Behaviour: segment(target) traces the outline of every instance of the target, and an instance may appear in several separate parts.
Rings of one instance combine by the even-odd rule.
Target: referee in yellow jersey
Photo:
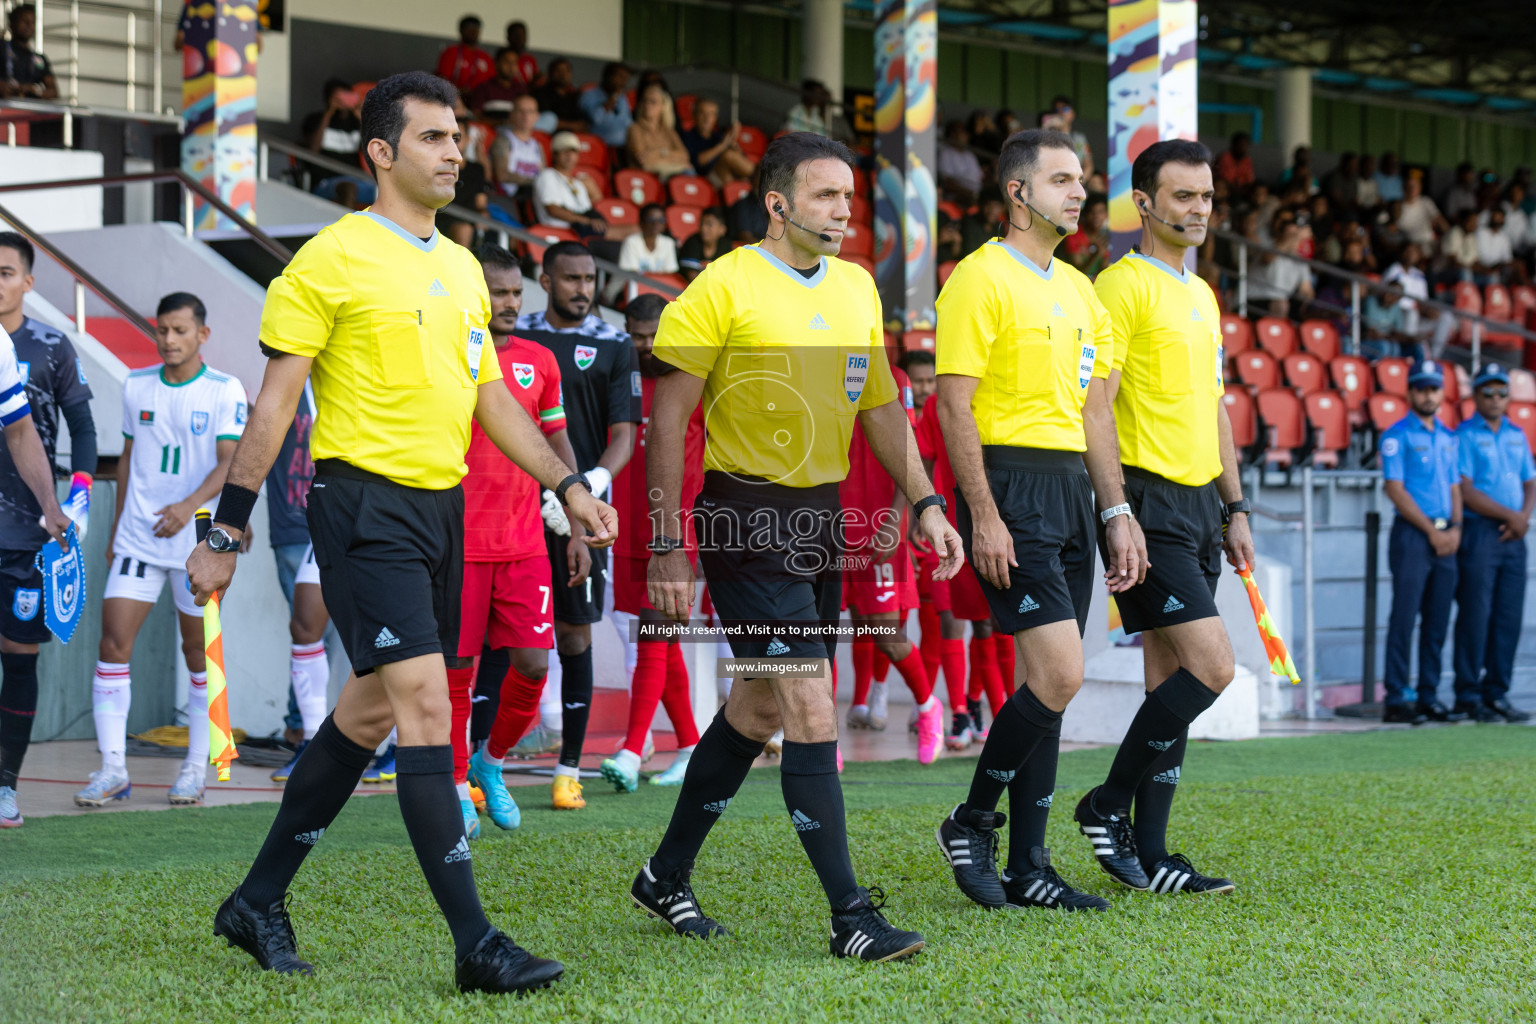
[[[434,229],[434,213],[452,200],[462,162],[452,86],[431,75],[414,71],[384,79],[369,93],[361,113],[364,148],[379,184],[374,207],[345,217],[305,244],[268,291],[259,337],[269,362],[208,537],[187,561],[190,582],[199,603],[229,585],[248,516],[310,376],[319,409],[310,440],[316,467],[307,512],[325,600],[354,669],[336,705],[293,769],[273,826],[247,877],[218,910],[214,932],[250,953],[264,969],[305,973],[285,907],[289,881],[350,796],[375,749],[394,725],[398,730],[397,789],[401,813],[423,873],[453,933],[459,989],[502,992],[545,987],[562,973],[560,963],[533,957],[489,924],[481,909],[454,787],[445,658],[456,655],[463,555],[463,478],[472,419],[519,466],[560,495],[573,519],[593,531],[596,546],[613,543],[617,518],[551,450],[536,425],[508,393],[486,331],[491,305],[477,259]]]
[[[1223,547],[1232,566],[1252,566],[1254,555],[1231,430],[1223,402],[1223,350],[1219,307],[1209,286],[1185,266],[1185,252],[1204,243],[1213,195],[1210,152],[1196,141],[1172,140],[1151,144],[1133,163],[1132,194],[1144,225],[1139,246],[1100,273],[1095,286],[1114,323],[1116,372],[1111,381],[1127,494],[1144,531],[1151,566],[1145,581],[1116,598],[1127,633],[1142,632],[1146,697],[1127,731],[1104,784],[1084,796],[1075,814],[1106,872],[1127,886],[1159,893],[1233,891],[1233,882],[1200,874],[1183,855],[1166,850],[1166,829],[1186,747],[1189,724],[1214,702],[1235,675],[1233,651],[1214,602]]]
[[[632,885],[633,901],[685,936],[708,938],[725,930],[700,909],[689,882],[691,867],[711,827],[725,811],[769,737],[782,726],[782,787],[786,810],[831,905],[831,953],[871,961],[899,960],[922,949],[922,935],[892,927],[881,913],[883,893],[858,885],[848,852],[842,792],[837,772],[837,721],[828,665],[835,653],[842,573],[838,483],[847,475],[849,442],[856,419],[880,462],[912,502],[923,535],[942,558],[938,576],[949,579],[960,567],[960,544],[927,477],[888,365],[879,296],[869,273],[836,258],[850,215],[852,155],[843,144],[812,133],[790,133],[772,142],[760,166],[760,197],[770,224],[767,238],[714,261],[663,314],[652,355],[677,370],[658,379],[645,447],[654,531],[648,581],[650,602],[670,618],[686,619],[693,600],[693,578],[683,546],[680,503],[687,421],[702,399],[706,422],[705,483],[693,509],[700,556],[713,603],[736,656],[761,665],[738,674],[727,702],[700,740],[689,762],[667,833]]]
[[[1082,639],[1093,588],[1096,522],[1108,523],[1107,581],[1113,593],[1134,585],[1144,571],[1140,534],[1124,500],[1107,382],[1115,349],[1108,316],[1087,278],[1053,253],[1063,237],[1075,230],[1085,197],[1080,162],[1069,135],[1049,130],[1025,130],[1009,137],[999,155],[998,178],[1008,202],[1008,230],[961,261],[939,296],[937,334],[938,414],[957,482],[958,527],[998,628],[1012,636],[1025,681],[998,711],[977,763],[967,798],[940,825],[936,837],[963,894],[981,905],[1081,910],[1107,908],[1108,902],[1069,886],[1051,865],[1044,838],[1057,772],[1062,713],[1083,682]],[[1007,870],[998,878],[996,829],[1011,819]],[[1010,816],[995,811],[1004,789],[1009,792]]]

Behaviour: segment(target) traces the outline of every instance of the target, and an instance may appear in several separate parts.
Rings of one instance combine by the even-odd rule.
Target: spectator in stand
[[[1066,261],[1091,279],[1106,265],[1110,250],[1110,241],[1107,220],[1107,197],[1101,194],[1089,195],[1085,202],[1078,231],[1066,238],[1063,244]]]
[[[1517,259],[1523,262],[1528,258],[1536,241],[1532,236],[1532,222],[1524,207],[1526,188],[1520,181],[1516,180],[1510,183],[1505,192],[1502,206],[1505,216],[1505,232],[1509,237],[1512,248]]]
[[[529,90],[519,76],[518,65],[518,55],[508,47],[504,47],[496,53],[494,76],[476,86],[469,94],[468,102],[471,109],[478,115],[483,113],[487,103],[499,101],[510,104]]]
[[[316,183],[311,191],[325,199],[337,200],[337,188],[345,182],[356,185],[358,197],[365,205],[371,204],[376,194],[376,185],[362,170],[360,162],[362,125],[357,112],[360,100],[350,84],[339,79],[330,79],[323,87],[325,109],[308,114],[300,126],[306,145],[312,152],[358,169],[356,177],[339,175],[325,169],[314,171]]]
[[[1238,132],[1231,136],[1228,149],[1218,160],[1215,167],[1216,180],[1225,181],[1235,194],[1243,194],[1254,185],[1256,178],[1251,154],[1251,136],[1245,132]]]
[[[806,79],[802,84],[801,101],[789,109],[780,131],[789,132],[805,131],[832,137],[833,116],[831,108],[832,97],[826,86],[818,80]]]
[[[1376,161],[1370,154],[1364,154],[1360,157],[1359,170],[1356,185],[1356,203],[1359,211],[1363,218],[1368,218],[1382,203],[1379,185],[1376,175]]]
[[[628,129],[625,149],[630,165],[654,174],[663,182],[677,175],[695,173],[688,151],[676,129],[674,107],[670,95],[657,83],[643,88],[639,96],[639,107],[633,122]]]
[[[531,187],[545,165],[543,148],[534,135],[534,126],[538,117],[538,105],[532,96],[525,94],[514,101],[510,124],[498,131],[486,166],[490,183],[504,196],[512,198],[527,198],[531,193]]]
[[[625,239],[620,249],[618,264],[621,269],[644,274],[674,274],[680,272],[676,242],[666,233],[667,219],[665,209],[659,204],[645,204],[640,213],[640,231]]]
[[[1478,208],[1478,197],[1473,164],[1464,161],[1456,167],[1454,183],[1447,191],[1440,206],[1446,219],[1452,223],[1459,224],[1463,213],[1469,210],[1475,212]]]
[[[1486,212],[1486,221],[1475,228],[1474,240],[1477,259],[1475,269],[1474,280],[1481,286],[1489,283],[1522,284],[1525,276],[1523,266],[1515,260],[1513,244],[1506,229],[1506,213],[1502,207],[1496,206]]]
[[[629,69],[620,62],[610,62],[604,66],[599,86],[583,93],[580,98],[580,106],[589,123],[589,130],[601,138],[612,149],[617,150],[624,146],[632,118],[631,105],[626,93],[630,75]]]
[[[541,112],[534,129],[551,136],[557,131],[585,132],[590,125],[581,108],[581,93],[574,87],[572,65],[568,58],[557,57],[549,64],[544,82],[532,91]]]
[[[466,208],[482,216],[492,215],[487,193],[488,178],[485,166],[487,129],[485,124],[472,120],[461,93],[456,95],[454,109],[457,124],[461,134],[460,151],[465,160],[460,168],[452,206]],[[439,230],[454,242],[467,248],[474,247],[478,231],[477,226],[450,213],[447,206],[436,212],[435,223]],[[518,227],[522,223],[514,216],[498,217]],[[345,182],[342,187],[348,187],[353,183]],[[338,202],[342,195],[338,189]]]
[[[1271,223],[1281,204],[1280,198],[1272,191],[1268,183],[1261,181],[1255,181],[1251,187],[1248,196],[1249,208],[1258,213],[1261,225],[1267,225]]]
[[[435,73],[455,86],[461,93],[468,94],[482,83],[494,77],[496,70],[491,56],[479,46],[482,26],[481,19],[473,15],[467,15],[460,20],[458,27],[460,42],[444,49],[439,58]]]
[[[1282,171],[1279,184],[1286,186],[1293,183],[1305,187],[1307,195],[1315,194],[1319,188],[1317,180],[1312,173],[1310,147],[1304,145],[1296,147],[1293,157],[1293,164]]]
[[[1247,292],[1252,315],[1301,318],[1293,315],[1293,306],[1309,305],[1314,297],[1311,273],[1306,264],[1299,259],[1288,258],[1296,255],[1306,232],[1306,227],[1282,216],[1273,229],[1279,254],[1254,253],[1258,267],[1250,270]]]
[[[1428,253],[1435,251],[1437,238],[1450,228],[1439,208],[1431,198],[1423,194],[1423,180],[1420,173],[1414,172],[1408,175],[1404,183],[1404,194],[1398,222],[1406,237],[1420,247],[1421,252]]]
[[[951,217],[941,208],[937,213],[936,221],[938,229],[935,250],[935,261],[940,264],[961,259],[965,254],[962,248],[962,237],[960,229],[960,222]]]
[[[1388,151],[1382,154],[1379,168],[1374,175],[1381,202],[1388,202],[1405,198],[1405,190],[1404,179],[1400,171],[1398,158],[1395,152]]]
[[[552,165],[543,169],[535,178],[533,204],[539,224],[571,229],[584,239],[605,236],[608,228],[603,218],[592,212],[595,199],[590,193],[587,183],[576,174],[581,144],[573,133],[562,132],[555,135],[551,142]]]
[[[1085,182],[1095,176],[1094,159],[1089,141],[1086,134],[1075,130],[1075,109],[1070,98],[1059,94],[1052,101],[1053,110],[1062,125],[1061,130],[1070,137],[1082,167],[1082,175]]]
[[[1304,222],[1310,226],[1312,238],[1324,240],[1333,232],[1339,211],[1335,210],[1327,196],[1320,193],[1309,198]],[[1315,246],[1303,246],[1301,254],[1306,258],[1313,258],[1317,252]]]
[[[960,250],[955,259],[961,259],[978,249],[989,240],[1003,234],[1000,228],[1006,216],[1006,206],[996,191],[989,191],[983,196],[978,211],[966,213],[959,222]]]
[[[731,181],[751,179],[757,164],[741,150],[739,145],[740,123],[733,123],[727,128],[721,126],[719,103],[713,99],[699,98],[694,107],[694,126],[680,134],[697,174],[708,176],[718,186]]]
[[[34,4],[26,3],[13,8],[8,15],[9,38],[0,44],[0,62],[3,66],[3,74],[0,78],[0,96],[50,100],[57,99],[59,95],[55,78],[48,58],[34,48],[36,9]]]
[[[1382,276],[1382,284],[1392,286],[1401,294],[1398,304],[1403,313],[1402,330],[1406,336],[1415,337],[1419,335],[1421,324],[1433,318],[1433,314],[1426,318],[1419,306],[1420,301],[1428,300],[1430,295],[1429,283],[1423,269],[1423,252],[1416,243],[1409,241],[1401,250],[1398,261],[1389,266]]]
[[[728,232],[733,242],[749,244],[765,239],[769,224],[764,198],[759,192],[761,168],[753,174],[752,189],[730,206],[728,213]]]
[[[966,121],[966,127],[972,146],[995,156],[999,153],[1005,137],[1000,132],[992,116],[988,111],[979,108],[972,111]]]
[[[1323,193],[1335,209],[1341,213],[1355,212],[1359,202],[1360,162],[1357,154],[1353,152],[1345,152],[1341,156],[1337,167],[1324,178]]]
[[[517,55],[516,77],[524,86],[526,91],[530,91],[539,83],[539,72],[538,61],[528,50],[528,29],[526,23],[520,20],[515,20],[508,23],[505,30],[506,38],[506,48]]]
[[[998,111],[996,120],[1000,137],[1004,142],[1015,133],[1021,130],[1025,127],[1021,119],[1012,111],[1006,108]]]
[[[1460,281],[1473,279],[1478,267],[1478,252],[1476,238],[1477,213],[1472,209],[1466,209],[1456,223],[1446,233],[1441,243],[1442,266],[1435,283],[1450,287]]]
[[[1373,234],[1373,248],[1379,255],[1383,261],[1389,263],[1396,260],[1403,246],[1409,242],[1400,224],[1402,199],[1389,201],[1378,215]]]
[[[1368,290],[1362,300],[1362,354],[1372,361],[1382,358],[1400,356],[1404,346],[1409,340],[1405,327],[1405,313],[1402,302],[1403,294],[1398,287],[1388,287],[1384,291]]]
[[[963,122],[954,119],[945,126],[944,141],[938,146],[937,165],[941,194],[963,207],[969,207],[975,202],[982,186],[983,172],[976,154],[970,150],[970,136]]]
[[[680,271],[687,281],[692,281],[713,260],[725,254],[731,247],[726,238],[727,230],[727,212],[722,206],[711,206],[701,213],[699,230],[683,241],[678,251],[677,261]]]

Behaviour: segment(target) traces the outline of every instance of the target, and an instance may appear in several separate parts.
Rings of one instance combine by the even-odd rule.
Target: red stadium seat
[[[1518,403],[1512,402],[1508,408],[1507,414],[1511,420],[1524,431],[1533,451],[1536,452],[1536,404],[1522,402]]]
[[[570,229],[543,225],[536,225],[527,229],[533,234],[544,240],[544,244],[536,244],[530,243],[525,246],[530,258],[536,263],[541,261],[545,250],[549,245],[564,241],[580,241],[580,236],[574,231]]]
[[[872,256],[874,249],[874,234],[871,227],[851,221],[846,227],[841,246],[840,254],[844,256]]]
[[[1510,293],[1502,284],[1488,284],[1484,290],[1484,316],[1492,320],[1510,323],[1520,323],[1515,319],[1512,299]],[[1520,335],[1485,327],[1482,338],[1482,344],[1497,347],[1522,347],[1524,338]]]
[[[1470,397],[1462,400],[1460,407],[1460,418],[1464,422],[1476,414],[1476,400]]]
[[[728,207],[734,205],[738,200],[752,191],[751,183],[746,181],[732,181],[724,184],[721,189],[721,202]]]
[[[738,134],[737,143],[743,154],[756,162],[760,162],[766,151],[768,140],[765,134],[761,129],[748,125],[742,125]]]
[[[577,133],[577,139],[581,146],[578,157],[578,165],[593,167],[605,176],[608,172],[610,163],[608,148],[605,142],[599,136],[588,133]]]
[[[953,272],[959,261],[950,260],[939,264],[937,269],[939,286],[941,290]]]
[[[621,198],[610,198],[599,200],[595,205],[595,210],[610,226],[628,226],[639,225],[639,209],[629,200]]]
[[[1232,429],[1234,446],[1240,451],[1252,447],[1258,439],[1258,429],[1257,412],[1252,398],[1246,388],[1239,384],[1228,383],[1225,387],[1223,401]]]
[[[675,205],[666,208],[667,224],[668,232],[679,244],[698,231],[701,212],[701,208]]]
[[[1407,358],[1388,357],[1378,360],[1375,365],[1377,386],[1380,391],[1406,397],[1408,390],[1407,382],[1411,363]]]
[[[1327,363],[1340,354],[1340,341],[1337,329],[1328,321],[1312,319],[1302,322],[1299,329],[1302,349]]]
[[[1277,317],[1262,317],[1255,323],[1255,332],[1258,345],[1278,359],[1282,359],[1298,349],[1298,340],[1295,328],[1291,321]]]
[[[543,150],[544,160],[544,165],[548,166],[552,163],[551,136],[546,133],[535,131],[531,133],[534,140],[538,142]]]
[[[598,198],[603,198],[609,195],[609,190],[607,186],[608,177],[607,173],[599,173],[595,167],[578,165],[575,175],[577,179],[586,182],[592,195]]]
[[[852,168],[854,180],[855,194],[874,200],[874,188],[872,176],[868,170],[857,167]]]
[[[1454,431],[1461,423],[1461,413],[1458,403],[1446,398],[1442,403],[1436,417],[1449,429]]]
[[[1453,304],[1455,309],[1472,314],[1481,315],[1483,311],[1482,297],[1476,286],[1470,282],[1459,282],[1455,287]],[[1458,336],[1462,344],[1470,344],[1472,339],[1472,322],[1465,320],[1460,320]]]
[[[1238,379],[1251,389],[1256,391],[1278,387],[1281,383],[1280,367],[1274,356],[1259,348],[1238,354],[1235,361]]]
[[[1326,364],[1318,357],[1305,352],[1297,352],[1285,357],[1282,363],[1286,382],[1303,396],[1328,388],[1328,373]]]
[[[1336,468],[1339,464],[1342,454],[1350,442],[1350,427],[1346,408],[1340,395],[1329,389],[1307,394],[1303,400],[1307,418],[1314,432],[1313,438],[1316,446],[1313,455],[1313,464],[1320,468]]]
[[[1258,413],[1267,431],[1268,448],[1264,456],[1266,463],[1277,464],[1288,468],[1291,464],[1296,450],[1302,448],[1307,443],[1307,433],[1302,402],[1293,391],[1287,388],[1276,387],[1257,392],[1256,403]]]
[[[1510,380],[1510,398],[1512,402],[1525,403],[1536,403],[1536,373],[1526,369],[1516,368],[1510,368],[1508,372]]]
[[[1409,413],[1410,407],[1404,397],[1387,391],[1379,391],[1370,397],[1367,407],[1372,428],[1378,433],[1383,432],[1398,422]]]
[[[1254,348],[1253,327],[1248,320],[1236,314],[1224,314],[1221,318],[1221,326],[1225,355],[1229,358],[1238,353]]]
[[[665,194],[658,178],[649,172],[636,169],[617,170],[613,175],[615,195],[628,200],[638,207],[650,203],[663,203]]]
[[[1439,365],[1444,377],[1444,400],[1451,403],[1458,403],[1464,397],[1470,395],[1470,376],[1464,368],[1447,360],[1440,360]]]
[[[909,331],[902,334],[901,343],[902,351],[923,350],[932,352],[935,348],[935,331]]]
[[[1512,307],[1510,319],[1518,326],[1524,326],[1527,322],[1527,317],[1531,310],[1536,309],[1536,288],[1529,285],[1518,285],[1510,289]]]
[[[941,200],[937,205],[938,211],[953,221],[958,222],[962,220],[964,216],[964,211],[954,202],[947,200]]]
[[[856,223],[868,226],[873,224],[873,207],[869,199],[855,194],[850,201],[850,219]]]
[[[1364,426],[1367,421],[1365,406],[1373,391],[1371,367],[1363,358],[1356,356],[1339,356],[1330,361],[1329,368],[1332,382],[1349,412],[1350,421],[1354,427]]]
[[[646,275],[647,280],[629,280],[625,284],[627,298],[632,299],[642,294],[657,294],[669,300],[686,288],[687,281],[679,274],[660,274],[654,273]]]
[[[693,207],[701,210],[718,202],[714,186],[706,178],[696,175],[676,175],[667,181],[667,191],[673,204]]]
[[[693,114],[695,105],[699,98],[693,94],[681,94],[674,99],[674,107],[679,131],[691,130],[695,124]]]
[[[852,263],[864,269],[873,277],[875,274],[875,264],[870,258],[859,255],[853,255],[849,256],[841,256],[846,261]]]

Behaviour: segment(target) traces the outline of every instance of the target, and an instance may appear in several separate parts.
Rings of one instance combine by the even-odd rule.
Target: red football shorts
[[[540,554],[510,562],[466,562],[464,566],[458,657],[476,657],[483,647],[552,649],[554,645],[553,614],[549,560],[545,554]]]

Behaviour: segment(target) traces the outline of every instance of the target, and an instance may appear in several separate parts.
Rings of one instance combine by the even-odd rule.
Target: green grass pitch
[[[318,967],[313,979],[268,976],[210,934],[213,909],[241,877],[271,820],[274,805],[36,820],[0,836],[0,1021],[300,1021],[730,1021],[1515,1021],[1536,1019],[1533,959],[1536,732],[1521,727],[1466,727],[1191,746],[1181,784],[1170,847],[1239,883],[1230,897],[1152,897],[1119,888],[1097,869],[1069,819],[1073,803],[1108,767],[1106,749],[1064,755],[1050,842],[1064,877],[1113,901],[1108,913],[986,912],[960,897],[932,840],[938,820],[960,798],[974,762],[854,764],[844,776],[852,847],[861,881],[886,888],[893,922],[925,932],[929,947],[912,962],[873,966],[829,957],[826,906],[783,811],[776,771],[756,771],[713,835],[694,876],[704,906],[735,933],[712,943],[683,941],[630,905],[626,887],[663,828],[677,792],[648,787],[629,797],[589,784],[586,812],[551,812],[544,789],[527,790],[522,829],[503,834],[485,821],[486,838],[474,844],[476,871],[491,919],[536,953],[564,960],[567,973],[554,989],[520,1000],[458,995],[452,987],[451,942],[417,868],[392,798],[355,800],[326,834],[292,888],[300,951]]]

